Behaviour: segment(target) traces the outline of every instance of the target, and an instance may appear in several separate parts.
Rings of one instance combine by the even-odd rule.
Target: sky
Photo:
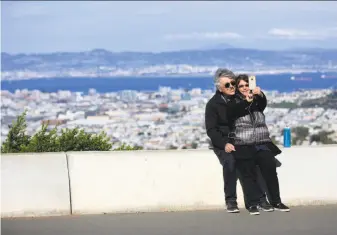
[[[247,1],[195,1],[159,1],[155,2],[127,1],[73,1],[33,1],[29,2],[1,1],[1,51],[9,53],[40,53],[86,51],[98,48],[115,52],[126,51],[139,51],[154,52],[193,49],[219,48],[219,45],[228,44],[235,47],[278,50],[283,49],[310,47],[319,48],[337,48],[337,1],[301,1],[297,2],[283,1],[263,1],[259,2]]]

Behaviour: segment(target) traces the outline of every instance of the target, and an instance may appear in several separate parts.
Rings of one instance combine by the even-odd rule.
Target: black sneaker
[[[266,212],[270,212],[274,211],[274,209],[272,205],[267,201],[262,201],[258,206],[258,208]]]
[[[240,212],[236,202],[229,202],[225,205],[227,205],[227,212],[230,213],[238,213]]]
[[[249,210],[250,215],[259,215],[260,213],[257,206],[253,206],[249,207],[248,212]]]
[[[285,212],[289,212],[290,211],[289,207],[288,207],[282,203],[278,203],[278,204],[272,206],[276,209],[274,210],[277,210]]]

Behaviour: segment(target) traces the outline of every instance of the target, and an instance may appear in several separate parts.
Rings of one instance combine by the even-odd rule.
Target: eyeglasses
[[[232,82],[228,82],[224,84],[225,89],[226,88],[230,88],[230,86],[235,87],[236,83],[235,81],[230,81]]]
[[[249,87],[249,84],[244,84],[246,85],[239,85],[238,88]]]

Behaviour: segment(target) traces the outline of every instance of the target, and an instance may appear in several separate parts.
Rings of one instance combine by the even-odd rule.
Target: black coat
[[[232,97],[225,96],[221,92],[217,90],[213,97],[210,99],[206,105],[205,114],[205,125],[208,136],[211,140],[213,147],[219,149],[224,150],[225,146],[229,141],[228,137],[230,132],[229,123],[227,117],[227,105],[229,101],[230,101]]]

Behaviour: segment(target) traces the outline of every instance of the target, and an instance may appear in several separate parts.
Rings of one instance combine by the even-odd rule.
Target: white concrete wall
[[[67,152],[68,157],[72,208],[74,214],[130,212],[165,211],[209,209],[224,209],[222,167],[212,150],[172,150],[170,151],[77,152]],[[70,214],[70,200],[66,157],[64,153],[46,153],[44,154],[3,154],[1,161],[2,217],[13,216],[33,216]],[[277,157],[283,163],[278,170],[281,189],[281,196],[284,202],[290,205],[323,204],[337,203],[337,145],[320,147],[292,147],[288,149],[282,149],[283,153]],[[238,181],[238,205],[243,206],[241,186]]]
[[[1,217],[32,216],[57,215],[70,214],[69,186],[67,166],[65,153],[49,153],[33,154],[2,154],[1,159]]]
[[[282,149],[282,153],[278,158],[282,161],[283,165],[278,170],[280,185],[280,190],[283,200],[295,205],[300,204],[300,205],[311,204],[337,203],[337,145],[332,146],[317,147],[294,147]]]
[[[167,211],[224,208],[222,168],[212,150],[186,150],[180,151],[172,150],[166,151],[104,152],[68,153],[70,174],[73,211],[75,214],[90,213],[131,212],[142,211]],[[337,146],[312,147],[295,147],[284,149],[282,154],[277,157],[284,164],[278,169],[280,182],[281,196],[284,202],[290,205],[320,204],[337,203]],[[243,206],[241,186],[238,182],[238,205]]]
[[[107,153],[95,152],[89,153],[68,153],[70,174],[73,211],[75,214],[82,213],[122,212],[141,211],[156,211],[183,210],[203,208],[216,208],[223,203],[222,169],[215,155],[210,151],[178,151],[174,150],[168,151],[161,151],[156,151],[113,152]]]

